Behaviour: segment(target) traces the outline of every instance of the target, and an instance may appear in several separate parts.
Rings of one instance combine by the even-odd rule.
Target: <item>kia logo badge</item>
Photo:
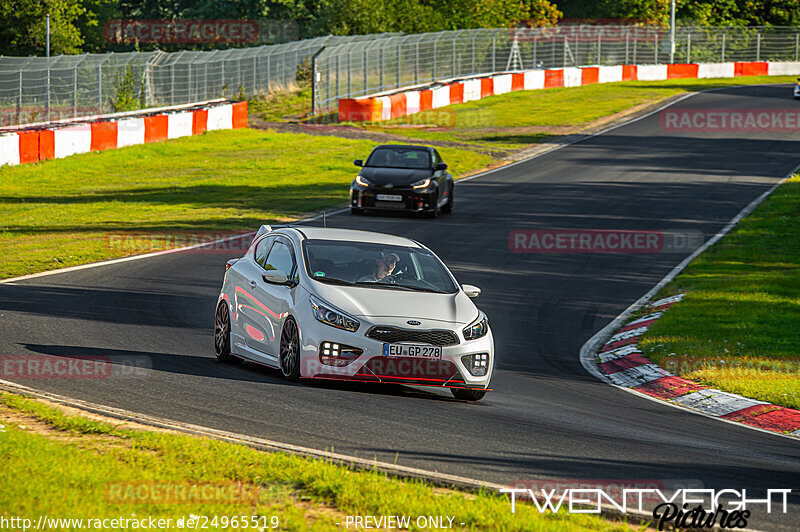
[[[407,324],[412,325],[420,325],[421,323],[421,322],[414,320],[409,320],[408,319]]]

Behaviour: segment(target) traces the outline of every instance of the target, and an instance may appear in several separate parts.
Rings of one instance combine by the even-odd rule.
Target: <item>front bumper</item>
[[[367,188],[355,186],[350,189],[350,205],[354,208],[376,210],[418,212],[429,212],[434,210],[436,206],[437,196],[435,189],[417,190],[410,188],[389,188],[371,187]],[[378,199],[378,195],[382,194],[401,196],[403,200],[397,201],[383,201]]]
[[[310,315],[301,318],[298,324],[301,332],[301,377],[314,378],[407,384],[456,388],[488,388],[493,373],[494,357],[494,348],[491,330],[484,337],[469,341],[464,340],[461,326],[453,324],[442,327],[444,323],[425,320],[413,330],[451,330],[458,338],[459,344],[442,347],[442,359],[409,357],[383,356],[383,342],[364,336],[372,326],[394,327],[410,329],[404,319],[386,318],[371,322],[359,317],[361,324],[358,331],[351,332],[324,325]],[[323,363],[319,348],[326,342],[362,349],[362,353],[345,366],[334,366]],[[462,360],[463,355],[487,353],[489,357],[488,368],[484,376],[473,376]]]

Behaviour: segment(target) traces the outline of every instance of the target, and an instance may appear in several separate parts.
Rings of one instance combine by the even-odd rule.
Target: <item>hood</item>
[[[384,185],[390,183],[395,186],[409,185],[419,180],[431,177],[433,171],[430,169],[393,168],[374,167],[363,167],[360,172],[362,176],[371,182],[377,185]]]
[[[452,324],[467,325],[478,316],[478,309],[462,290],[454,294],[442,294],[362,287],[339,286],[313,282],[315,295],[332,305],[356,318],[366,318],[373,322],[375,318],[396,318],[429,320]]]

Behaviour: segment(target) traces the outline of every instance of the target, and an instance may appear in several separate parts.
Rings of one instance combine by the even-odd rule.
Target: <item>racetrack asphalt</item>
[[[274,371],[253,365],[217,364],[213,352],[213,313],[228,254],[187,251],[0,285],[0,355],[106,356],[119,365],[137,360],[149,368],[130,378],[17,381],[32,388],[164,418],[321,449],[504,484],[527,479],[697,480],[706,488],[796,488],[800,479],[800,446],[797,441],[710,419],[636,396],[598,381],[582,368],[578,354],[583,343],[662,278],[689,253],[627,254],[519,254],[509,251],[508,236],[513,229],[593,229],[701,231],[707,239],[800,162],[800,132],[721,132],[663,131],[658,113],[586,140],[457,185],[454,212],[432,220],[403,216],[341,214],[327,218],[328,226],[366,229],[409,236],[433,248],[462,283],[475,284],[484,290],[477,302],[489,317],[496,341],[497,364],[491,392],[479,403],[456,402],[444,391],[406,387],[282,381]],[[787,85],[734,88],[698,94],[675,104],[671,109],[798,109]],[[800,499],[795,491],[788,514],[757,512],[748,525],[761,530],[796,529]]]

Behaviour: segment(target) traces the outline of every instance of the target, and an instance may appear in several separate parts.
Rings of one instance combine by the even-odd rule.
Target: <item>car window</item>
[[[264,266],[265,270],[280,270],[286,273],[288,277],[291,277],[295,263],[293,254],[288,244],[287,244],[281,240],[277,240],[270,251]]]
[[[315,240],[306,240],[303,244],[305,262],[309,277],[319,282],[401,290],[413,290],[442,293],[456,293],[458,288],[439,259],[426,249],[373,243]]]
[[[434,166],[435,168],[435,164],[437,164],[441,162],[444,162],[438,151],[434,150],[434,155],[435,159]]]
[[[269,252],[271,244],[275,240],[275,236],[268,236],[263,238],[256,244],[256,248],[254,254],[254,259],[260,266],[264,267],[266,259],[267,253]]]
[[[398,147],[394,148],[376,148],[370,155],[364,166],[375,167],[404,168],[426,169],[431,167],[431,160],[429,151]]]

